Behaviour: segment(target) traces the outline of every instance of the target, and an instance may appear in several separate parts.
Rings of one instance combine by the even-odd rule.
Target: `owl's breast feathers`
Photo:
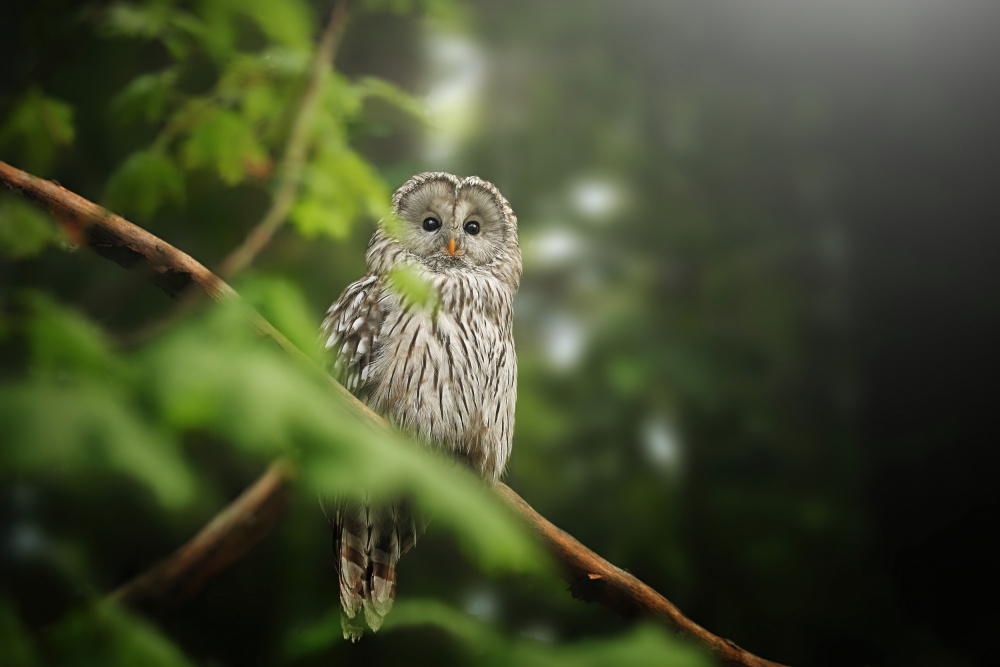
[[[439,297],[434,306],[422,307],[408,303],[390,287],[384,277],[369,276],[349,286],[330,309],[323,328],[327,347],[336,353],[335,370],[346,386],[377,411],[425,441],[465,459],[488,480],[495,482],[501,475],[511,449],[516,397],[516,360],[512,332],[512,294],[499,279],[485,272],[456,271],[427,274]]]

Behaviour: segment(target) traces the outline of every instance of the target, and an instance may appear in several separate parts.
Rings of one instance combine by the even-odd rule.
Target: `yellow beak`
[[[450,256],[455,256],[456,246],[456,240],[452,237],[449,241],[448,248],[448,252]]]

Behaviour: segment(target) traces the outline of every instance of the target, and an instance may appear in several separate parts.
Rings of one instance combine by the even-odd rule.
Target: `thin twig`
[[[285,221],[297,197],[303,174],[310,141],[310,135],[327,76],[332,67],[334,57],[348,19],[348,0],[339,0],[334,7],[313,61],[310,78],[301,100],[298,112],[295,117],[286,149],[279,171],[279,184],[270,208],[241,244],[230,253],[221,263],[217,273],[228,279],[249,266],[257,255],[270,241],[275,233]]]
[[[75,240],[128,269],[146,265],[153,267],[152,281],[174,297],[190,285],[197,285],[214,299],[224,301],[240,299],[234,290],[194,259],[142,229],[55,184],[32,176],[0,161],[0,183],[5,183],[49,210]],[[575,597],[599,603],[630,618],[641,616],[657,619],[680,634],[702,644],[727,665],[746,667],[782,667],[749,653],[727,639],[717,637],[684,616],[671,602],[635,577],[615,567],[545,519],[506,485],[499,484],[496,491],[512,510],[534,530],[562,566],[562,573]],[[217,548],[223,537],[228,545],[251,545],[264,536],[241,513],[261,506],[259,502],[237,503],[223,512],[227,518],[218,522],[232,530],[211,530],[212,524],[155,569],[156,588],[143,589],[141,584],[132,581],[120,590],[172,591],[181,589],[190,595],[228,564],[188,556]],[[327,376],[345,402],[360,417],[378,428],[390,429],[387,423],[334,380]],[[253,322],[258,331],[275,339],[282,348],[305,364],[315,365],[257,313],[253,313]],[[284,493],[283,486],[267,481],[271,470],[252,487],[257,501],[266,501],[270,494]],[[174,585],[172,577],[185,582],[182,586]]]

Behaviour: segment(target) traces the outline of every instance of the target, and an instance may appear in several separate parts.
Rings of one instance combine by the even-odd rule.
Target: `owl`
[[[495,186],[476,177],[461,178],[445,172],[417,174],[393,193],[391,214],[381,221],[367,248],[367,276],[348,286],[329,309],[320,331],[327,349],[331,351],[334,373],[351,392],[417,441],[439,449],[464,462],[491,484],[499,480],[511,451],[515,412],[517,367],[512,329],[512,303],[522,272],[516,217],[508,203]],[[328,515],[332,528],[345,638],[357,640],[366,629],[378,630],[394,601],[397,559],[414,545],[423,525],[404,500],[365,503],[339,501]],[[433,290],[434,298],[420,304],[397,288],[399,271],[415,272]]]

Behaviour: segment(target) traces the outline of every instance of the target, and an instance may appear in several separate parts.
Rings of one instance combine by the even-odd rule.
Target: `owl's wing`
[[[362,396],[369,377],[370,366],[379,342],[379,335],[384,315],[379,302],[383,287],[380,279],[376,276],[368,276],[348,286],[336,301],[332,304],[322,325],[321,331],[326,349],[331,350],[333,362],[333,373],[347,389],[356,395]]]

